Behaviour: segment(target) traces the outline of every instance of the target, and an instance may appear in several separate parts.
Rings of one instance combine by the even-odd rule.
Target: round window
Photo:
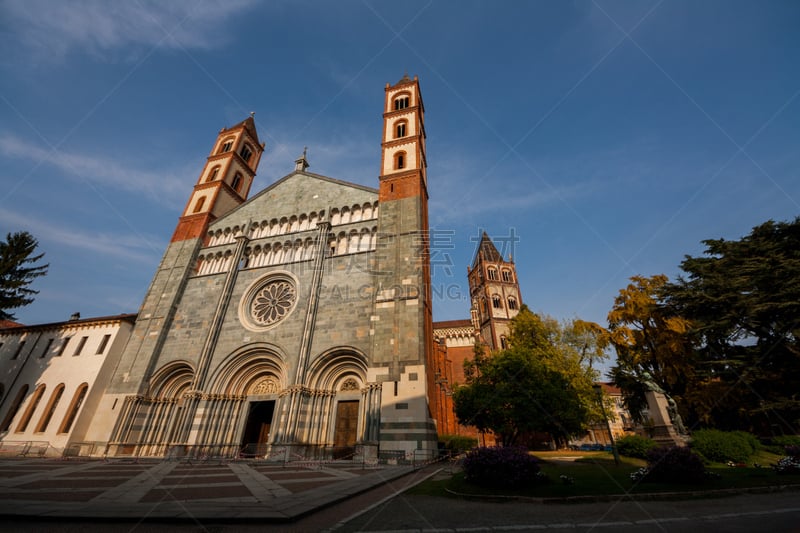
[[[241,301],[239,311],[240,319],[247,328],[255,330],[268,329],[280,322],[292,312],[297,302],[297,292],[295,280],[285,275],[271,275],[254,283],[245,294]]]

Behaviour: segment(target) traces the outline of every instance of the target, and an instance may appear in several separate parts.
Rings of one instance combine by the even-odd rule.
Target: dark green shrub
[[[480,447],[468,452],[464,460],[463,465],[466,481],[480,486],[501,488],[506,487],[519,487],[535,482],[540,468],[538,459],[528,453],[527,449],[516,447]]]
[[[442,448],[453,454],[459,454],[467,451],[477,446],[478,440],[472,437],[456,435],[440,435],[439,441]]]
[[[800,435],[784,435],[770,438],[765,441],[769,444],[763,447],[770,452],[778,455],[782,455],[786,446],[800,446]]]
[[[746,462],[750,456],[757,451],[759,444],[756,438],[748,433],[738,431],[732,432],[725,432],[713,429],[696,430],[692,435],[691,448],[709,461],[720,462],[726,462],[731,461],[739,463]]]
[[[783,447],[790,446],[800,446],[800,435],[783,435],[785,436],[773,437],[772,440],[772,444]]]
[[[800,435],[782,435],[779,437],[769,437],[765,439],[762,448],[776,455],[783,455],[784,449],[788,446],[800,446]]]
[[[732,433],[739,436],[742,439],[749,445],[752,451],[751,455],[761,449],[762,445],[757,436],[751,433],[743,431],[733,431]]]
[[[648,465],[642,481],[652,482],[683,483],[701,483],[705,478],[705,470],[702,459],[690,449],[686,447],[673,446],[655,448],[648,452],[647,457]]]
[[[645,459],[648,451],[658,446],[658,444],[652,439],[638,435],[626,435],[617,439],[616,442],[617,449],[619,454],[624,456]]]

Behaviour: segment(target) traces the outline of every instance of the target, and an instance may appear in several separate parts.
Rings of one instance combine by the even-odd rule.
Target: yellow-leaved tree
[[[634,419],[641,421],[641,411],[646,405],[644,380],[652,380],[671,396],[680,406],[690,384],[694,381],[695,369],[695,359],[690,336],[690,322],[676,315],[665,302],[663,291],[669,279],[662,274],[650,277],[634,276],[628,286],[620,291],[608,316],[608,340],[615,349],[617,356],[617,363],[611,371],[615,383],[622,389],[627,407]]]

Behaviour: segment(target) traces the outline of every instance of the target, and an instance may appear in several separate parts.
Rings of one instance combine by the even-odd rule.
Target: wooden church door
[[[334,440],[334,458],[341,458],[353,453],[352,447],[356,444],[357,438],[357,432],[359,401],[340,401],[337,403],[335,427]]]

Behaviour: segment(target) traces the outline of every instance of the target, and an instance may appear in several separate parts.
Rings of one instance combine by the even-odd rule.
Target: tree
[[[487,355],[482,348],[477,347],[474,359],[465,364],[466,383],[455,390],[453,398],[457,417],[462,424],[475,426],[482,431],[490,431],[496,434],[504,446],[513,445],[521,436],[537,432],[549,433],[556,441],[565,441],[570,435],[581,432],[590,414],[588,406],[593,404],[591,374],[580,368],[578,352],[568,348],[563,342],[563,333],[558,323],[551,318],[542,319],[523,306],[512,322],[508,349]]]
[[[35,265],[45,254],[32,255],[39,243],[29,232],[7,233],[6,242],[0,242],[0,319],[12,320],[16,317],[8,311],[30,304],[33,300],[33,296],[39,292],[28,287],[35,278],[46,275],[49,264]]]
[[[549,369],[529,352],[513,347],[486,358],[478,369],[478,374],[468,383],[457,388],[454,392],[454,400],[456,415],[462,424],[474,425],[481,431],[490,431],[496,434],[504,446],[514,445],[523,434],[537,432],[548,432],[557,440],[562,440],[580,431],[586,417],[586,411],[578,395],[563,375]]]
[[[595,362],[604,360],[608,358],[608,354],[606,351],[610,343],[609,334],[607,330],[598,324],[582,320],[577,318],[572,321],[565,324],[563,329],[565,342],[576,350],[579,355],[579,361],[582,366],[585,365],[592,370]]]
[[[593,386],[600,374],[592,368],[592,361],[601,357],[598,352],[602,352],[607,332],[597,324],[576,319],[562,324],[550,316],[540,316],[523,305],[519,313],[511,322],[509,344],[528,350],[550,370],[561,374],[569,383],[578,396],[588,415],[588,419],[595,422],[604,420]]]
[[[665,296],[669,305],[692,322],[694,339],[700,362],[698,369],[699,397],[695,398],[702,421],[724,429],[752,429],[766,433],[774,423],[796,431],[796,422],[800,417],[800,274],[800,216],[790,223],[769,221],[754,228],[749,235],[735,241],[720,239],[704,240],[706,248],[702,257],[686,256],[680,267],[687,274],[675,283],[665,286]]]
[[[694,354],[689,334],[690,322],[676,313],[664,303],[663,290],[669,280],[664,274],[650,277],[635,276],[631,278],[632,283],[620,291],[608,316],[608,338],[617,353],[617,364],[611,370],[612,379],[623,392],[626,407],[634,419],[640,422],[642,409],[646,407],[644,379],[648,375],[680,404],[689,384],[694,380]]]

